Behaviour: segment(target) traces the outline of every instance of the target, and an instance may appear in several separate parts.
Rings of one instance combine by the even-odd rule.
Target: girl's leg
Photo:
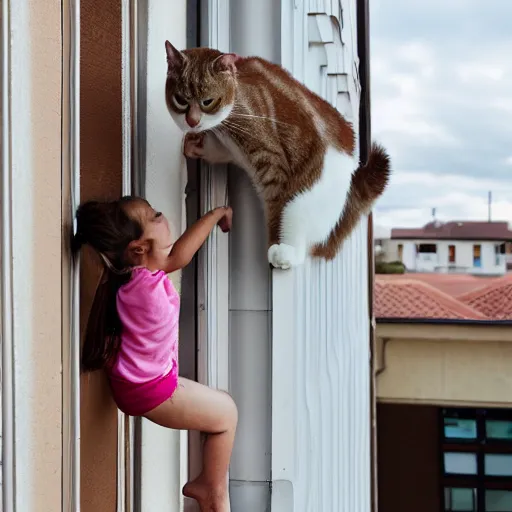
[[[235,403],[228,394],[208,387],[184,378],[180,378],[178,388],[170,399],[145,415],[151,421],[165,427],[182,430],[197,430],[208,434],[203,449],[203,467],[200,477],[184,486],[184,494],[198,500],[202,512],[226,512],[230,511],[229,504],[227,476],[237,422],[237,411]]]

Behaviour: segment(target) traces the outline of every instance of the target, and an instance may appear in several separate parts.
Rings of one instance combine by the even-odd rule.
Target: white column
[[[186,48],[186,0],[175,0],[168,2],[157,0],[139,0],[136,12],[139,18],[139,47],[137,51],[139,71],[138,81],[140,86],[136,92],[138,100],[136,110],[132,114],[132,122],[136,123],[132,168],[134,172],[133,179],[150,203],[163,212],[169,220],[174,236],[180,236],[183,225],[183,206],[186,171],[185,159],[181,149],[182,134],[168,114],[164,95],[167,67],[164,42],[168,39],[178,48]],[[188,463],[186,451],[188,433],[162,428],[142,418],[140,426],[140,482],[135,481],[135,487],[140,485],[140,489],[135,489],[140,501],[135,503],[135,510],[142,512],[151,512],[164,509],[180,511],[184,505],[181,489],[187,479]],[[176,288],[180,290],[181,272],[170,276]],[[181,343],[194,343],[194,340],[182,340]],[[141,26],[145,21],[148,26]]]
[[[233,511],[258,512],[268,509],[270,498],[271,436],[271,311],[270,275],[266,252],[266,231],[262,206],[247,175],[240,169],[232,167],[229,173],[229,190],[234,213],[233,229],[231,235],[230,288],[230,388],[239,410],[239,424],[230,473],[230,487]],[[236,0],[231,3],[231,50],[244,56],[256,55],[280,63],[280,4],[274,0]]]
[[[370,475],[370,396],[368,280],[367,253],[367,219],[364,218],[333,262],[307,262],[304,267],[290,272],[273,271],[272,416],[272,512],[369,512],[371,500]],[[282,0],[282,63],[298,78],[334,105],[358,128],[359,87],[357,75],[356,16],[355,0],[332,2],[325,0]]]

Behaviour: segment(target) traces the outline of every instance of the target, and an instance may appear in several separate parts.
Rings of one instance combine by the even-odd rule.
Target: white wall
[[[333,262],[307,261],[304,266],[288,272],[273,271],[272,408],[272,512],[369,512],[371,508],[369,327],[367,218],[363,218]],[[298,79],[304,81],[341,110],[358,132],[359,86],[355,72],[358,65],[356,38],[356,0],[336,2],[318,0],[314,2],[282,1],[282,62]]]
[[[408,271],[416,270],[417,263],[416,260],[416,251],[415,244],[408,242],[404,242],[402,252],[402,261]],[[399,261],[398,244],[394,244],[396,249],[391,257],[391,253],[388,260],[386,257],[387,261]]]
[[[168,38],[177,48],[185,48],[187,43],[186,34],[186,0],[174,0],[170,3],[159,0],[149,0],[147,55],[147,66],[146,167],[146,198],[167,216],[176,237],[181,234],[183,226],[184,191],[186,172],[186,163],[181,150],[182,134],[169,116],[165,102],[164,90],[167,70],[164,42]],[[142,504],[141,512],[151,512],[162,509],[163,503],[168,510],[179,510],[184,505],[180,489],[186,478],[187,458],[182,449],[187,437],[179,432],[160,427],[146,420],[142,420],[141,500]],[[180,273],[170,276],[179,290],[180,284]],[[181,343],[195,343],[195,340],[180,340]]]

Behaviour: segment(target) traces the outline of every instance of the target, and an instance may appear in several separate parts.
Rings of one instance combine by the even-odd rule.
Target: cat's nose
[[[188,125],[192,128],[196,127],[199,123],[200,122],[200,118],[193,117],[191,116],[187,116],[186,119]]]

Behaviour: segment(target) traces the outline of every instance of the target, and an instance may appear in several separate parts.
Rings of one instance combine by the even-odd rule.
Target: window
[[[445,488],[445,506],[444,510],[448,512],[476,512],[476,489],[468,488]]]
[[[437,253],[437,245],[435,244],[419,244],[418,247],[418,252],[421,253],[426,253],[433,254]]]
[[[456,249],[455,245],[449,245],[448,249],[449,255],[449,263],[454,264],[456,261]]]
[[[512,512],[512,410],[476,409],[443,409],[442,414],[441,443],[442,457],[442,480],[445,512]]]
[[[507,512],[512,510],[512,491],[492,490],[487,490],[485,493],[485,502],[486,512]]]
[[[485,425],[486,431],[486,436],[489,441],[496,440],[507,440],[512,441],[512,421],[496,420],[487,420]]]
[[[476,440],[477,436],[477,427],[475,419],[466,419],[446,417],[444,419],[444,436],[448,439],[456,439],[460,440],[465,439]]]
[[[473,266],[479,268],[482,266],[481,255],[481,246],[480,244],[477,244],[473,245]]]
[[[398,244],[398,261],[403,262],[403,244]]]
[[[505,249],[505,243],[501,243],[503,244],[497,244],[494,246],[495,252],[495,265],[497,266],[501,265],[501,262],[504,261]]]

